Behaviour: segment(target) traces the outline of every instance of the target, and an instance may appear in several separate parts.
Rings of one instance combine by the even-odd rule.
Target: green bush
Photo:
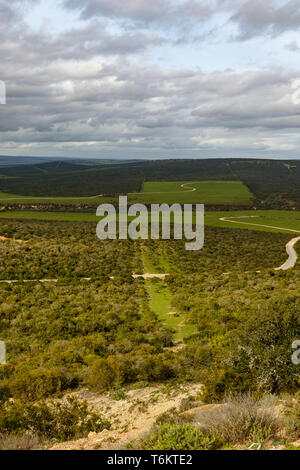
[[[9,390],[10,395],[18,399],[32,401],[39,400],[47,397],[62,391],[74,388],[78,385],[78,381],[75,377],[70,377],[63,371],[56,369],[49,369],[47,370],[37,369],[27,370],[22,373],[17,374],[10,379],[4,380],[1,385],[3,394],[5,390]]]
[[[140,443],[140,447],[145,450],[210,450],[219,448],[223,443],[220,439],[206,435],[199,429],[189,424],[182,425],[178,424],[165,424],[154,431],[150,438]]]
[[[110,424],[99,415],[89,411],[87,402],[81,402],[73,397],[67,397],[65,401],[61,402],[53,402],[47,403],[44,401],[32,404],[25,404],[19,401],[9,402],[0,406],[0,436],[11,435],[21,435],[26,432],[39,436],[40,438],[61,441],[87,436],[89,432],[100,432],[105,428],[109,428]]]
[[[300,393],[297,393],[295,397],[294,397],[288,402],[284,411],[285,411],[286,418],[287,424],[287,432],[289,437],[293,439],[298,440],[300,437]]]
[[[300,301],[291,296],[284,299],[282,295],[281,299],[265,304],[263,309],[260,305],[254,305],[237,328],[231,331],[219,344],[210,339],[211,343],[210,350],[211,362],[208,366],[208,352],[204,356],[198,347],[195,363],[200,368],[199,379],[205,386],[203,397],[203,401],[210,402],[222,399],[230,393],[239,394],[249,391],[263,395],[264,393],[276,394],[287,391],[296,391],[299,386],[300,373],[291,360],[291,345],[294,339],[300,335],[300,326],[299,311]]]
[[[113,385],[116,379],[116,374],[113,368],[107,360],[101,358],[94,361],[90,367],[87,376],[87,384],[91,387],[98,390],[106,390],[110,389]]]
[[[261,400],[257,400],[248,394],[235,397],[227,397],[226,402],[208,413],[202,412],[197,416],[199,423],[200,429],[211,436],[216,436],[228,443],[235,444],[244,443],[249,440],[255,442],[261,442],[275,437],[280,429],[281,424],[279,419],[274,412],[275,401],[273,397],[267,397]]]

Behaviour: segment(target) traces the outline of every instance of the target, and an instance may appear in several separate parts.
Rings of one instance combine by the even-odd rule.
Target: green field
[[[249,211],[205,212],[205,225],[219,227],[234,229],[244,229],[270,232],[291,234],[300,232],[300,211],[277,211],[273,210],[267,211]],[[20,219],[54,221],[61,221],[96,222],[100,220],[94,213],[70,212],[55,212],[33,211],[6,211],[0,213],[0,219]],[[219,220],[224,217],[227,219],[232,217],[233,222]],[[273,227],[264,227],[264,225],[271,226]],[[241,219],[238,217],[244,217]]]
[[[176,182],[144,182],[142,193],[131,193],[127,195],[130,202],[151,203],[167,203],[171,204],[176,203],[191,203],[242,205],[246,206],[251,204],[252,199],[252,195],[246,186],[241,181],[201,181],[195,182],[180,181]],[[89,197],[43,197],[23,196],[2,192],[0,192],[0,203],[7,204],[49,204],[53,203],[70,205],[87,204],[97,205],[108,202],[118,202],[118,197],[93,196]]]
[[[205,215],[205,226],[226,227],[232,229],[238,228],[243,229],[263,231],[278,233],[295,234],[300,233],[300,211],[281,211],[277,210],[263,211],[260,210],[256,211],[250,211],[213,212],[207,212]],[[221,221],[220,218],[225,218],[225,221]],[[269,227],[264,227],[265,225]]]
[[[197,181],[195,182],[181,181],[175,182],[145,182],[141,193],[133,193],[129,194],[129,198],[130,202],[153,203],[166,203],[170,204],[175,203],[192,203],[242,205],[250,205],[252,200],[252,195],[246,186],[241,181]]]

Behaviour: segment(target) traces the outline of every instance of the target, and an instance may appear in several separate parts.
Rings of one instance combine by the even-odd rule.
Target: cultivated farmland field
[[[293,235],[294,234],[300,233],[300,211],[281,211],[277,210],[261,211],[262,210],[255,211],[238,211],[216,212],[205,212],[205,225],[210,226],[234,229],[245,229],[259,231],[264,231],[276,233],[285,233]]]
[[[251,204],[253,196],[246,186],[240,181],[181,181],[171,182],[162,181],[158,182],[144,182],[141,193],[132,193],[128,195],[131,202],[137,201],[143,203],[193,203],[216,204],[243,205],[247,206]]]
[[[202,181],[192,182],[184,181],[168,182],[164,181],[162,182],[144,182],[141,193],[129,193],[128,198],[130,202],[153,203],[195,203],[248,206],[251,204],[253,196],[246,186],[241,181]],[[118,202],[118,197],[97,195],[84,197],[68,197],[56,196],[58,197],[25,196],[0,192],[0,203],[7,204],[65,204],[69,205],[88,204],[98,205],[102,203],[113,202]]]

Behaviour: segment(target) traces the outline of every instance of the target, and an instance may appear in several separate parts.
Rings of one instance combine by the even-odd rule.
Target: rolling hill
[[[141,191],[144,182],[209,181],[241,181],[254,196],[254,204],[262,208],[285,209],[300,208],[300,161],[261,160],[249,159],[218,159],[188,160],[175,160],[117,162],[92,165],[90,160],[86,166],[82,159],[79,164],[72,162],[49,162],[0,168],[0,192],[24,196],[45,197],[80,197],[99,195],[117,196],[119,194],[137,193]]]

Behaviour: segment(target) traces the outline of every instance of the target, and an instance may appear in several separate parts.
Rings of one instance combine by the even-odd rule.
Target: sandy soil
[[[173,408],[178,409],[183,399],[192,396],[197,396],[201,389],[201,385],[190,384],[173,388],[169,388],[163,385],[143,388],[135,390],[130,390],[126,392],[126,397],[120,400],[116,400],[108,393],[102,394],[90,392],[89,390],[83,389],[72,394],[78,398],[87,400],[91,408],[100,413],[112,423],[112,430],[105,430],[100,433],[90,433],[88,437],[74,441],[66,442],[54,445],[50,450],[71,450],[76,449],[85,450],[121,448],[125,449],[128,442],[138,440],[146,436],[159,415]]]
[[[297,253],[294,248],[295,244],[299,241],[300,241],[300,237],[296,237],[289,241],[287,245],[286,246],[286,250],[288,255],[288,259],[283,265],[278,268],[275,269],[277,270],[287,270],[294,267],[297,261],[298,257]]]
[[[0,241],[11,241],[19,243],[26,243],[29,241],[17,239],[4,237],[5,236],[0,236]]]

